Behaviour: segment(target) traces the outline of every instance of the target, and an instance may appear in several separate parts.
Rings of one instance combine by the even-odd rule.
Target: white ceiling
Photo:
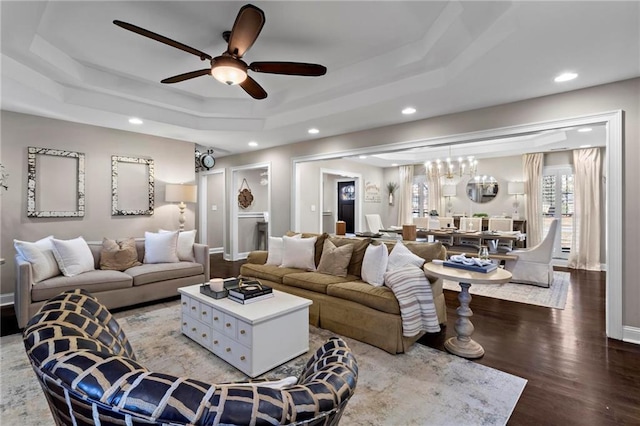
[[[160,79],[209,66],[197,57],[115,26],[113,20],[129,22],[216,56],[227,48],[220,33],[230,29],[243,2],[129,1],[1,1],[2,109],[190,141],[214,149],[218,156],[233,154],[557,93],[640,76],[640,2],[583,2],[377,1],[345,1],[255,2],[266,14],[266,23],[257,41],[244,57],[247,63],[258,61],[290,61],[319,63],[328,67],[327,75],[315,78],[251,73],[269,94],[266,100],[253,100],[240,87],[228,87],[207,76],[171,85],[160,84]],[[558,85],[552,79],[563,70],[579,73],[578,79]],[[414,106],[418,112],[408,117],[399,112],[404,106]],[[134,126],[127,122],[132,115],[144,119],[144,125]],[[318,136],[306,133],[310,126],[320,128]],[[258,149],[246,145],[252,140],[258,142]]]

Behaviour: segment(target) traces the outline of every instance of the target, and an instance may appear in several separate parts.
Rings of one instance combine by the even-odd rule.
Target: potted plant
[[[392,205],[393,203],[393,196],[394,192],[398,189],[399,185],[395,182],[388,182],[387,184],[387,188],[389,195],[389,205]]]

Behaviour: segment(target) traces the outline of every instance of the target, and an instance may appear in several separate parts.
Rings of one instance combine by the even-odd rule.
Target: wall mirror
[[[466,185],[466,194],[470,200],[479,203],[486,203],[492,201],[498,193],[499,187],[497,180],[491,176],[480,176],[478,175],[471,178]]]
[[[154,161],[151,159],[117,156],[112,156],[112,216],[139,215],[152,215],[154,210]]]
[[[27,217],[83,217],[85,212],[85,153],[36,147],[28,147],[28,175],[27,198]]]

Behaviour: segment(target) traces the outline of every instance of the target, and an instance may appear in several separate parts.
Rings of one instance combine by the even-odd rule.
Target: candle
[[[210,289],[213,291],[220,292],[218,291],[223,291],[224,288],[223,283],[223,279],[221,278],[214,278],[210,280],[209,285]]]

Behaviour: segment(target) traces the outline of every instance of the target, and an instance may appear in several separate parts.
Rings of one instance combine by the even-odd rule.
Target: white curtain
[[[542,198],[541,200],[542,186],[543,153],[523,154],[523,173],[525,177],[526,210],[527,230],[527,247],[533,247],[541,242],[543,237],[542,206]]]
[[[426,173],[428,192],[428,209],[438,211],[439,215],[444,216],[447,214],[444,214],[445,209],[442,208],[443,204],[441,197],[441,190],[440,175],[438,169],[434,168],[430,173],[427,168]]]
[[[574,178],[574,208],[572,246],[568,261],[568,267],[577,269],[600,270],[600,249],[601,217],[600,210],[602,173],[601,160],[601,152],[599,148],[573,150]]]
[[[399,166],[399,174],[400,184],[398,205],[399,203],[398,226],[402,226],[404,224],[412,224],[412,194],[414,165]]]

